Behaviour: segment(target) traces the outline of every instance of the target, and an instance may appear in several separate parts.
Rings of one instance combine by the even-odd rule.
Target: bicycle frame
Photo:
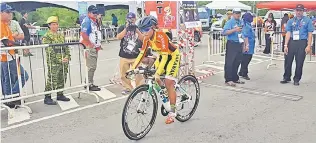
[[[162,102],[163,98],[162,96],[154,87],[155,84],[159,84],[157,82],[152,79],[148,79],[146,84],[149,86],[147,91],[151,96],[155,96],[159,95],[161,99]],[[174,86],[176,91],[179,91],[180,93],[180,95],[187,95],[190,100],[192,96],[187,93],[186,90],[185,90],[176,82]],[[137,110],[139,110],[143,104],[141,103],[146,102],[148,97],[143,97],[145,96],[147,96],[143,94],[141,98],[141,100],[137,108]],[[176,106],[180,106],[187,102],[189,102],[189,100],[186,100],[186,102],[176,102]],[[166,107],[163,107],[169,112],[171,111],[168,111]],[[164,106],[164,104],[161,105]],[[153,93],[154,91],[154,95]],[[179,96],[178,94],[177,96]]]

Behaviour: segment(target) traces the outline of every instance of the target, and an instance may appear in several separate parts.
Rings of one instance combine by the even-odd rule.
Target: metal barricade
[[[9,107],[7,103],[19,101],[21,102],[18,107],[26,108],[29,113],[33,111],[25,104],[25,100],[39,96],[48,95],[60,92],[67,92],[67,95],[79,94],[78,99],[81,93],[92,95],[96,98],[97,102],[99,102],[99,98],[96,92],[90,92],[88,87],[89,85],[88,80],[88,70],[86,64],[86,54],[87,50],[82,43],[65,43],[63,44],[51,44],[27,46],[9,47],[5,47],[1,48],[1,53],[8,53],[9,50],[19,51],[13,56],[7,54],[8,59],[13,59],[8,62],[1,62],[2,73],[1,76],[0,87],[2,92],[1,97],[1,107],[2,107],[8,110],[8,115],[9,119],[13,118],[14,110]],[[29,49],[36,50],[38,54],[32,58],[28,57],[23,57],[21,53],[25,49]],[[70,52],[70,56],[67,61],[64,56],[69,55]],[[86,90],[77,90],[85,86]],[[78,46],[78,48],[73,48],[74,46]],[[2,71],[8,71],[5,73]]]
[[[104,36],[104,41],[107,43],[109,43],[109,41],[116,40],[117,38],[116,39],[118,27],[110,27],[108,28],[104,28],[102,29]]]
[[[66,44],[67,43],[75,42],[79,42],[80,38],[80,28],[70,28],[66,29],[63,29],[62,31],[64,34]]]
[[[203,64],[215,64],[219,63],[217,61],[213,61],[212,57],[216,55],[219,55],[224,56],[226,48],[226,41],[227,41],[225,36],[223,36],[221,31],[213,31],[209,33],[208,38],[208,61],[203,62]]]
[[[315,56],[316,50],[316,29],[313,33],[312,48],[311,46],[312,50],[311,48],[311,54],[309,54],[308,60],[305,62],[310,63],[316,63],[316,54]]]

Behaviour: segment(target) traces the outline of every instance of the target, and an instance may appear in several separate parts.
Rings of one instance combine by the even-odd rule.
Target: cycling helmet
[[[151,16],[147,16],[143,18],[139,21],[138,26],[139,29],[141,30],[139,31],[146,32],[150,30],[152,26],[156,26],[158,23],[158,21],[155,17]]]

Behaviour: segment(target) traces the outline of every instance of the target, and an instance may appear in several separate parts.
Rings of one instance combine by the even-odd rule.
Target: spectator
[[[23,40],[24,39],[24,35],[23,31],[20,26],[18,22],[15,20],[13,19],[17,19],[15,17],[15,15],[13,11],[12,13],[9,14],[11,14],[9,23],[10,29],[13,35],[13,37],[15,40],[15,41],[19,40]]]
[[[85,17],[81,25],[81,33],[80,42],[81,42],[85,45],[88,50],[86,54],[88,71],[88,79],[86,79],[89,83],[89,90],[94,91],[99,91],[101,90],[98,86],[94,85],[94,77],[95,71],[97,67],[98,52],[101,48],[101,33],[98,29],[98,26],[96,21],[98,12],[98,10],[95,5],[90,5],[88,8],[88,16]]]
[[[119,27],[118,32],[117,39],[121,40],[120,47],[121,47],[119,52],[120,60],[120,74],[122,82],[124,89],[122,92],[123,96],[128,94],[132,91],[133,87],[130,80],[125,77],[127,72],[130,68],[136,59],[140,52],[139,49],[142,45],[142,41],[140,40],[140,36],[142,36],[137,33],[140,32],[136,28],[135,21],[136,23],[136,15],[131,12],[127,14],[126,19],[127,19],[126,24]],[[136,78],[136,86],[138,86],[142,84],[143,79],[141,75],[137,75]]]
[[[116,14],[112,14],[112,25],[116,27],[118,27],[118,20],[116,16],[114,15]]]
[[[294,59],[295,57],[296,66],[295,71],[295,75],[293,78],[295,87],[296,86],[298,86],[302,76],[302,72],[305,59],[306,55],[310,53],[311,52],[312,34],[314,30],[311,19],[305,16],[303,16],[303,14],[305,10],[304,6],[302,4],[298,4],[296,7],[295,12],[296,16],[292,19],[288,21],[286,28],[287,33],[286,35],[286,39],[284,47],[284,53],[286,54],[284,63],[285,65],[285,69],[283,77],[283,80],[280,82],[283,84],[287,83],[291,81],[292,65]],[[301,26],[304,24],[306,26]]]
[[[70,58],[70,51],[68,46],[60,46],[56,47],[49,47],[45,49],[46,53],[46,58],[48,69],[48,75],[46,83],[45,91],[57,90],[58,89],[63,89],[66,81],[67,81],[68,65]],[[59,33],[57,33],[59,27],[58,23],[58,19],[56,16],[53,16],[49,17],[46,23],[48,24],[49,29],[45,35],[43,36],[43,40],[42,40],[44,44],[60,44],[65,43],[65,39],[63,34]],[[56,102],[51,99],[51,95],[47,94],[46,96],[45,94],[44,104],[51,105],[56,105]],[[57,100],[62,101],[70,101],[70,99],[65,96],[64,96],[63,92],[57,92]]]
[[[21,78],[22,86],[23,87],[28,79],[28,75],[27,73],[21,65],[19,67],[20,71],[18,72],[17,63],[15,59],[15,51],[13,50],[9,50],[8,52],[4,51],[1,51],[1,58],[0,56],[1,62],[1,77],[2,93],[3,95],[7,95],[16,94],[20,92],[19,86],[18,73],[20,73],[21,74]],[[13,46],[15,45],[11,43],[15,41],[15,40],[9,26],[10,18],[11,20],[12,7],[11,7],[5,3],[1,3],[0,5],[1,9],[1,18],[0,16],[1,24],[0,40],[6,37],[9,41],[5,44],[3,44],[9,46]],[[7,105],[12,108],[16,105],[13,104],[22,104],[20,103],[22,102],[18,101],[17,102],[12,102],[13,106]]]
[[[21,13],[23,17],[22,18],[20,21],[20,25],[23,31],[24,35],[24,39],[23,43],[27,44],[25,45],[30,45],[30,40],[31,36],[29,30],[29,28],[36,28],[34,27],[29,24],[28,25],[27,17],[28,19],[28,14],[27,12],[23,12]],[[34,56],[28,51],[30,50],[24,50],[24,56]]]
[[[258,30],[257,34],[258,34],[259,45],[263,44],[261,43],[262,41],[262,35],[261,37],[262,34],[263,20],[260,16],[256,16],[254,13],[254,17],[255,17],[253,21],[254,23],[254,27],[258,27],[257,30]]]
[[[265,38],[266,42],[265,45],[266,43],[265,47],[266,46],[263,52],[265,54],[270,54],[271,50],[271,41],[270,34],[271,32],[275,32],[276,30],[276,20],[275,22],[274,17],[272,13],[271,12],[268,16],[268,19],[264,21]]]
[[[254,55],[255,41],[255,34],[254,29],[253,29],[251,24],[253,21],[253,15],[252,17],[251,13],[246,13],[243,15],[243,19],[244,25],[242,31],[242,35],[244,38],[244,49],[242,58],[241,63],[241,67],[239,72],[239,76],[240,76],[246,80],[250,80],[249,76],[248,75],[248,66],[251,61],[252,57],[253,53]]]
[[[285,28],[287,23],[289,19],[287,12],[285,15],[284,13],[284,16],[281,21],[281,25],[282,37],[283,37],[282,40],[283,38],[282,45],[282,52],[284,52],[285,37],[286,33]]]
[[[231,86],[236,86],[236,82],[238,84],[244,84],[244,82],[240,81],[237,71],[238,73],[238,67],[239,67],[242,56],[242,45],[243,41],[241,32],[243,27],[242,22],[240,19],[241,15],[241,10],[239,9],[234,9],[232,18],[228,21],[226,23],[223,29],[223,35],[227,36],[226,50],[225,61],[225,65],[224,69],[225,73],[225,81],[226,85]]]

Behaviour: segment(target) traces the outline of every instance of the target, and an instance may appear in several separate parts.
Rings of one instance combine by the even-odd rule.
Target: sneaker
[[[170,112],[169,113],[165,122],[166,124],[170,124],[174,122],[176,115],[176,113]]]
[[[130,91],[128,90],[123,90],[122,93],[122,95],[126,95],[130,94]]]
[[[70,99],[63,95],[57,95],[57,100],[60,101],[70,101]]]
[[[101,91],[101,89],[97,86],[92,84],[92,85],[89,86],[89,90],[92,91]]]
[[[44,100],[44,104],[49,105],[57,105],[56,101],[54,101],[51,97],[51,96],[46,95]]]

